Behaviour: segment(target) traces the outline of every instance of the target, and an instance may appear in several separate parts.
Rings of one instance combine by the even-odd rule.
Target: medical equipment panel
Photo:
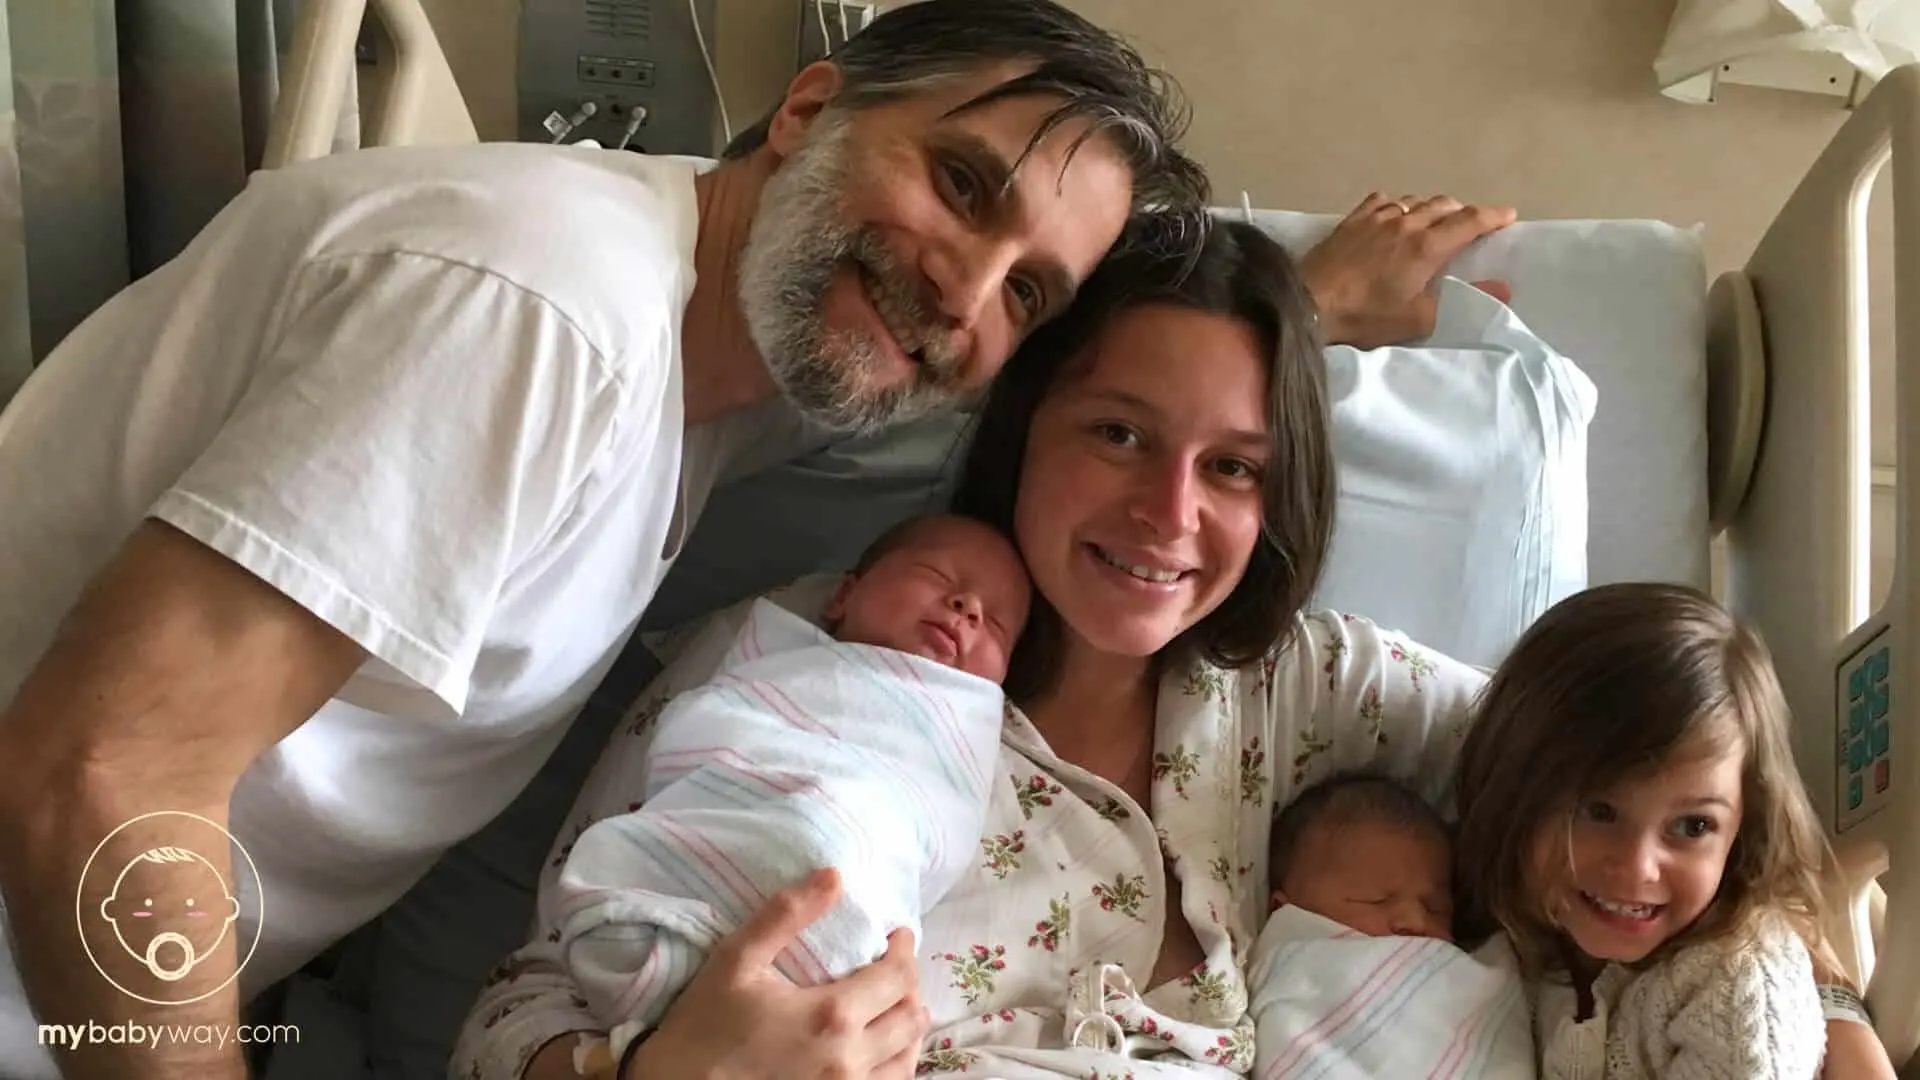
[[[1837,778],[1834,832],[1844,833],[1884,808],[1890,802],[1892,781],[1891,758],[1893,693],[1891,634],[1883,627],[1841,664],[1837,676],[1837,697],[1835,717]]]
[[[715,0],[524,0],[520,24],[518,137],[527,141],[573,142],[585,139],[651,153],[715,155],[716,81],[711,50],[715,40]]]
[[[875,4],[856,0],[800,0],[795,71],[827,57],[870,23],[875,16]]]

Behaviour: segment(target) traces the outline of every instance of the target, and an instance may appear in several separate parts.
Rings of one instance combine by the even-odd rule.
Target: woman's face
[[[1016,508],[1016,536],[1037,588],[1059,613],[1070,632],[1100,651],[1133,656],[1151,656],[1220,605],[1238,584],[1261,533],[1261,480],[1272,452],[1267,405],[1267,367],[1252,329],[1226,316],[1163,305],[1134,307],[1111,321],[1086,357],[1073,359],[1032,420]]]

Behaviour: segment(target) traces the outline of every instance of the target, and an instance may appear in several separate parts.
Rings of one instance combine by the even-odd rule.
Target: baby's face
[[[886,554],[856,579],[847,582],[826,613],[839,622],[838,639],[887,647],[918,655],[998,683],[1005,678],[1008,659],[1028,617],[1031,587],[1020,556],[1006,539],[985,525],[959,518],[939,518],[920,526],[905,543]]]
[[[1292,904],[1370,936],[1422,936],[1452,941],[1451,849],[1445,837],[1431,830],[1380,823],[1360,823],[1330,827],[1318,826],[1308,829],[1283,881],[1274,883],[1273,905]]]

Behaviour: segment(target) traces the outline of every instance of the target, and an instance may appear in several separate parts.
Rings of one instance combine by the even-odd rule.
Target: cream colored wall
[[[1128,36],[1184,85],[1195,107],[1189,146],[1210,169],[1224,203],[1246,188],[1261,206],[1339,212],[1376,187],[1395,194],[1447,191],[1469,199],[1512,203],[1527,217],[1650,217],[1681,224],[1704,223],[1710,267],[1716,271],[1742,263],[1807,166],[1846,116],[1833,98],[1734,88],[1712,106],[1686,106],[1658,95],[1650,73],[1674,0],[1342,0],[1337,3],[1253,3],[1242,0],[1067,0],[1077,11]],[[484,138],[509,138],[514,133],[517,0],[425,0]],[[789,0],[720,0],[715,37],[718,67],[736,127],[751,121],[778,98],[790,73],[799,5]],[[1890,344],[1884,318],[1877,318],[1874,394],[1874,461],[1893,463]],[[1871,214],[1876,310],[1885,313],[1890,277],[1890,212],[1883,185]],[[1876,492],[1876,593],[1887,579],[1892,493]]]

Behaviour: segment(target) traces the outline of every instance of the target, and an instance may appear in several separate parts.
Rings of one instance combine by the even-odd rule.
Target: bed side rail
[[[359,75],[355,51],[365,14],[371,6],[376,33],[374,61],[362,78],[365,94],[362,145],[370,147],[418,144],[454,144],[478,142],[477,132],[438,41],[418,0],[304,0],[299,7],[293,45],[263,156],[263,167],[271,168],[327,155],[332,146],[348,81]]]
[[[1733,293],[1749,285],[1762,329],[1765,389],[1761,424],[1736,406],[1715,409],[1716,441],[1740,430],[1758,432],[1757,456],[1743,491],[1727,492],[1729,603],[1758,626],[1772,649],[1796,723],[1795,752],[1810,794],[1841,851],[1885,850],[1878,886],[1856,881],[1849,905],[1855,927],[1878,921],[1863,913],[1884,911],[1884,925],[1851,943],[1880,1035],[1898,1065],[1920,1050],[1920,776],[1920,727],[1905,694],[1905,678],[1920,671],[1920,640],[1914,636],[1913,530],[1910,474],[1920,466],[1920,65],[1896,69],[1860,104],[1799,184],[1746,264],[1716,288]],[[1870,499],[1866,215],[1875,179],[1893,183],[1898,460],[1893,574],[1887,600],[1869,611]],[[1723,326],[1712,336],[1723,345],[1744,336]],[[1714,360],[1715,371],[1730,367],[1724,355]],[[1739,462],[1738,448],[1720,459]]]

